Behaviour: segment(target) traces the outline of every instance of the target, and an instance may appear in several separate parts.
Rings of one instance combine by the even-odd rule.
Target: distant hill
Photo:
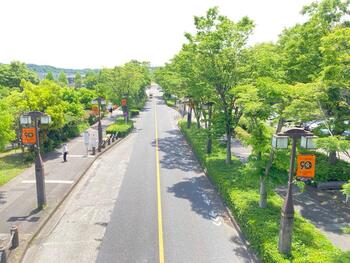
[[[27,66],[29,69],[34,71],[38,73],[38,74],[41,79],[45,77],[48,72],[52,72],[55,77],[57,77],[61,71],[65,72],[67,76],[68,77],[72,77],[78,72],[83,76],[89,71],[93,71],[97,72],[100,70],[96,69],[77,69],[59,68],[47,65],[41,65],[31,64],[27,64]]]

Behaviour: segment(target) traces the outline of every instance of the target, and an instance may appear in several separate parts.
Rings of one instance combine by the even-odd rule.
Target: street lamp
[[[98,151],[101,152],[102,142],[103,138],[102,137],[102,132],[101,115],[101,105],[105,105],[106,103],[105,99],[101,97],[99,97],[91,102],[93,103],[91,104],[98,104],[99,115],[98,122]]]
[[[38,208],[41,209],[46,205],[45,182],[44,173],[44,167],[40,151],[39,126],[41,124],[48,124],[52,121],[50,116],[38,111],[32,111],[20,116],[20,125],[31,125],[34,121],[34,130],[30,130],[26,131],[24,127],[22,130],[22,144],[26,143],[30,144],[34,144],[36,154],[35,165],[36,186],[37,192],[37,198]]]
[[[202,106],[204,110],[208,110],[208,131],[207,148],[207,154],[211,154],[212,150],[212,142],[211,125],[212,107],[214,104],[215,103],[210,101],[205,104],[202,105]]]
[[[293,194],[292,189],[295,161],[297,140],[301,137],[302,145],[305,148],[309,149],[314,148],[314,143],[313,139],[315,138],[312,133],[300,128],[292,128],[282,133],[273,136],[272,143],[272,147],[276,148],[285,149],[288,147],[288,138],[292,138],[292,147],[291,152],[289,172],[287,194],[285,199],[281,211],[281,218],[279,238],[278,248],[280,253],[289,254],[291,250],[292,235],[292,231],[294,219],[294,215]]]

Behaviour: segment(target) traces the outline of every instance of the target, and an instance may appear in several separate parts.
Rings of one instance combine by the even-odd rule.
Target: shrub
[[[250,241],[252,247],[259,255],[263,262],[347,262],[348,256],[332,245],[330,241],[313,225],[296,213],[294,222],[292,252],[290,256],[286,257],[278,252],[278,240],[280,220],[280,212],[283,201],[281,197],[273,191],[278,182],[272,175],[268,184],[268,209],[260,209],[258,205],[259,199],[259,175],[256,170],[254,162],[250,161],[245,165],[241,164],[238,160],[234,160],[231,165],[225,165],[225,149],[219,146],[216,140],[213,141],[213,153],[209,156],[205,154],[206,131],[202,129],[197,130],[194,126],[190,129],[185,128],[185,122],[180,122],[179,126],[198,157],[203,166],[205,166],[209,177],[230,209],[233,213],[247,239]]]
[[[130,116],[133,117],[139,115],[139,110],[134,108],[135,109],[131,109],[130,112]]]
[[[131,121],[130,121],[126,124],[123,118],[122,117],[118,117],[120,118],[117,118],[115,123],[108,126],[106,130],[106,133],[109,134],[118,134],[119,137],[124,137],[132,130],[133,126],[133,122]]]

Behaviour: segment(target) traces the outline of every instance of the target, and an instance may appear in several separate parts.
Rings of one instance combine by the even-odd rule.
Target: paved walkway
[[[320,231],[324,233],[333,244],[343,250],[350,250],[350,234],[346,234],[342,233],[342,228],[350,224],[350,203],[346,204],[344,203],[345,197],[340,191],[331,191],[319,190],[313,187],[307,186],[304,192],[300,193],[295,190],[294,198],[295,208],[303,217],[311,221]],[[232,153],[238,157],[242,162],[246,162],[251,152],[251,148],[244,147],[238,140],[233,140],[232,147]],[[281,187],[275,190],[279,194],[284,198],[286,191],[286,187]]]
[[[86,148],[84,144],[82,135],[68,142],[69,149],[68,162],[62,163],[62,152],[61,148],[58,149],[45,155],[44,159],[45,179],[47,203],[47,207],[40,212],[37,208],[35,174],[34,165],[26,170],[6,184],[0,187],[0,246],[3,240],[8,239],[10,227],[15,224],[18,227],[20,236],[20,247],[15,250],[15,257],[12,258],[13,262],[17,262],[27,243],[33,236],[48,217],[56,208],[75,183],[81,176],[92,164],[96,156],[86,156]],[[112,117],[107,117],[101,121],[104,130],[109,124],[113,123],[116,116],[122,113],[118,110],[114,112]],[[88,130],[97,130],[97,123]]]

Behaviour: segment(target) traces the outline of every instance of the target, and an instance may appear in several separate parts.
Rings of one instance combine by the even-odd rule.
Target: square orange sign
[[[301,154],[297,156],[297,170],[296,175],[297,177],[310,178],[314,178],[315,174],[316,155],[301,155]]]
[[[33,127],[29,128],[22,128],[22,143],[25,144],[36,144],[36,129]]]

